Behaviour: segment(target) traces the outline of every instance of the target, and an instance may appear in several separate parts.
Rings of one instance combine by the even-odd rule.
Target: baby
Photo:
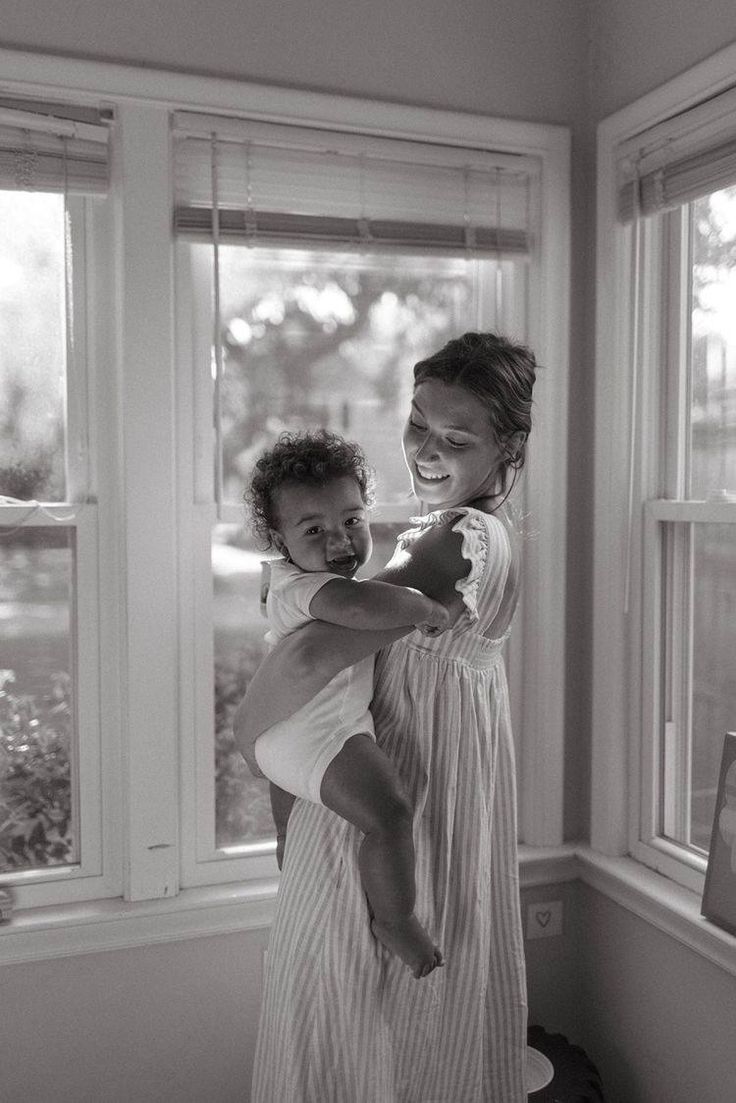
[[[354,577],[371,555],[372,545],[367,513],[372,504],[373,476],[359,447],[327,431],[285,434],[258,461],[247,497],[255,532],[284,558],[273,561],[266,605],[270,629],[266,639],[272,646],[311,619],[378,630],[415,626],[432,635],[448,627],[447,609],[417,590]],[[277,832],[277,861],[281,869],[289,813],[296,796],[326,806],[363,832],[359,853],[359,870],[372,914],[371,929],[378,940],[405,962],[419,979],[443,963],[442,955],[414,914],[415,878],[412,830],[413,811],[390,760],[377,746],[369,706],[372,697],[374,657],[370,657],[338,674],[315,698],[292,717],[263,732],[254,744],[257,764],[271,783],[271,801]]]

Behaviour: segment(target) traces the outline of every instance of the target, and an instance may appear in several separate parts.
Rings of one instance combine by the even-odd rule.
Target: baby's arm
[[[327,582],[312,598],[309,611],[314,619],[347,627],[358,627],[368,630],[381,630],[421,624],[440,631],[448,625],[448,613],[441,604],[413,587],[370,580],[360,582],[350,579],[335,578]]]
[[[252,773],[262,776],[253,756],[253,745],[258,735],[274,724],[292,715],[315,696],[339,672],[410,632],[411,626],[374,631],[313,621],[289,635],[265,658],[250,683],[245,697],[236,710],[233,724],[236,742]],[[455,587],[456,581],[468,574],[471,565],[462,555],[462,537],[448,526],[438,526],[428,531],[378,574],[378,579],[392,584],[410,586],[425,592],[450,610],[451,618],[456,619],[463,611],[463,602]]]

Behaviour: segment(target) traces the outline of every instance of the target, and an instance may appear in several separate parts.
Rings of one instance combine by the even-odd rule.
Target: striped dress
[[[415,632],[378,654],[373,709],[377,740],[395,764],[414,805],[418,916],[444,953],[447,964],[420,981],[372,937],[357,862],[360,832],[325,808],[297,800],[289,822],[286,852],[264,980],[264,995],[254,1071],[252,1103],[523,1103],[525,1093],[526,993],[517,863],[514,761],[507,688],[502,652],[515,600],[510,542],[502,521],[469,507],[428,514],[398,540],[401,549],[431,525],[448,522],[462,535],[463,554],[471,563],[469,575],[457,584],[467,609],[454,628],[433,639]]]

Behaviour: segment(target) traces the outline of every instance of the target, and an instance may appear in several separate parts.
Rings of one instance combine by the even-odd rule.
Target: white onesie
[[[374,656],[368,657],[340,672],[310,701],[289,718],[272,726],[260,735],[255,743],[255,756],[260,768],[268,779],[288,792],[321,805],[320,789],[325,770],[353,734],[365,733],[374,738],[373,722],[369,707],[373,692]],[[331,579],[344,577],[330,572],[306,572],[283,559],[270,563],[270,582],[266,605],[270,629],[265,638],[271,647],[313,618],[308,610],[314,595]]]

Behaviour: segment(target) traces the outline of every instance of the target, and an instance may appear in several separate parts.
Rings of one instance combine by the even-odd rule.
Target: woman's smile
[[[449,475],[439,472],[433,472],[422,467],[424,466],[417,463],[416,466],[416,470],[419,476],[423,479],[431,481],[441,481],[449,478]]]
[[[502,469],[502,455],[493,430],[488,409],[467,389],[431,378],[420,383],[415,389],[411,412],[404,432],[403,447],[415,494],[421,501],[434,508],[455,506],[498,493],[499,474]]]

